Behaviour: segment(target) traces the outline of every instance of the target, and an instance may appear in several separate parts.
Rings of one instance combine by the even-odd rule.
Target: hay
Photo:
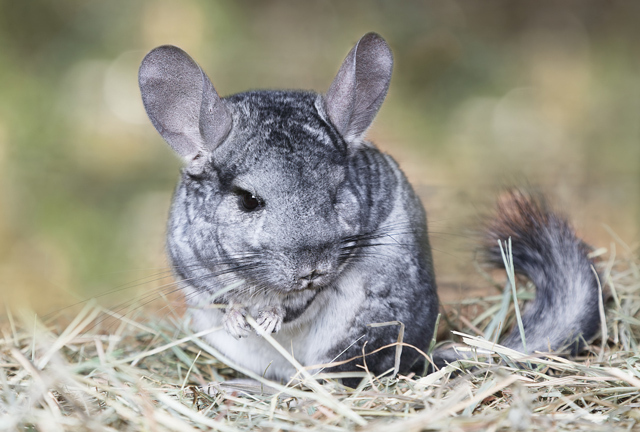
[[[301,385],[273,383],[233,365],[200,338],[207,332],[192,335],[183,319],[172,317],[156,318],[151,310],[144,320],[133,320],[89,302],[66,326],[61,319],[45,322],[29,314],[16,317],[10,311],[0,329],[0,430],[76,431],[81,430],[150,431],[181,431],[204,430],[237,431],[260,430],[304,431],[315,430],[429,431],[594,430],[630,430],[640,423],[640,355],[637,350],[640,333],[640,269],[630,250],[627,257],[617,257],[613,244],[607,257],[601,249],[598,268],[608,299],[602,311],[606,316],[605,337],[594,342],[583,357],[570,359],[554,356],[526,356],[474,335],[492,326],[492,317],[504,308],[513,322],[513,306],[506,308],[501,295],[466,300],[450,306],[453,311],[471,305],[478,314],[447,317],[461,330],[456,333],[473,356],[425,377],[393,375],[392,371],[382,377],[367,377],[357,389],[345,388],[326,374],[319,382],[300,367]],[[99,320],[107,313],[113,321],[108,326]],[[531,294],[520,289],[517,298],[527,298]],[[254,380],[238,380],[242,373]]]

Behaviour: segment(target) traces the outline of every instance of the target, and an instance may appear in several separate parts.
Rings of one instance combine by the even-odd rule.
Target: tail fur
[[[529,278],[537,288],[536,298],[524,306],[522,317],[527,351],[531,353],[537,351],[546,352],[563,350],[569,347],[574,355],[583,348],[585,343],[595,336],[600,326],[598,281],[592,267],[592,263],[588,256],[589,247],[579,239],[567,221],[549,209],[542,197],[531,195],[519,190],[512,190],[500,196],[497,206],[497,214],[488,224],[484,241],[485,257],[490,264],[504,268],[498,240],[506,241],[511,237],[514,271]],[[524,352],[518,326],[513,329],[500,343],[504,346]],[[436,364],[451,361],[457,358],[448,350],[439,354],[435,352]]]

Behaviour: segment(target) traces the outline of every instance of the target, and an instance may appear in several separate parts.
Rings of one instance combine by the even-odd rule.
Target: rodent
[[[385,97],[391,80],[393,56],[385,40],[377,34],[368,33],[359,40],[346,57],[327,92],[261,90],[220,97],[204,72],[182,49],[163,45],[149,52],[140,66],[139,81],[144,106],[155,128],[185,163],[173,200],[167,232],[167,246],[172,266],[193,311],[193,327],[198,331],[219,326],[223,329],[206,336],[207,341],[238,364],[274,380],[288,380],[296,370],[246,323],[249,314],[305,367],[354,357],[397,341],[397,326],[372,327],[367,324],[397,321],[405,324],[404,342],[425,350],[432,339],[439,306],[424,208],[397,163],[364,138]],[[593,338],[599,327],[597,282],[585,246],[564,219],[549,210],[541,200],[515,190],[502,196],[496,217],[488,225],[486,250],[489,261],[502,265],[497,240],[512,237],[515,270],[528,276],[537,286],[537,297],[522,315],[528,352],[552,350]],[[365,357],[369,371],[379,374],[393,367],[395,351],[391,347]],[[399,371],[424,371],[424,358],[416,350],[404,349]],[[517,327],[501,343],[523,351]],[[334,372],[359,370],[353,362],[333,367]],[[435,352],[436,361],[449,360],[451,352]],[[209,308],[211,303],[227,305],[223,308]]]

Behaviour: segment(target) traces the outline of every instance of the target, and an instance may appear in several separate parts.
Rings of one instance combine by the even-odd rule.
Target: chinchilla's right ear
[[[168,45],[158,47],[147,54],[143,60],[139,72],[139,84],[145,109],[154,126],[161,135],[178,154],[189,163],[210,152],[224,141],[232,126],[231,116],[208,78],[195,61],[180,48]]]
[[[359,40],[346,57],[324,98],[325,108],[331,121],[347,142],[358,142],[371,124],[381,105],[387,93],[389,87],[393,65],[393,59],[391,51],[383,38],[375,33],[368,33]]]

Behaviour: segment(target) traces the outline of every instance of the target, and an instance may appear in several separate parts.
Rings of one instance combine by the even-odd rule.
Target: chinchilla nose
[[[321,253],[317,249],[314,254],[312,251],[305,251],[298,254],[297,269],[295,275],[300,283],[304,285],[312,283],[322,283],[326,276],[332,272],[332,262],[330,254],[325,253]]]
[[[321,272],[317,269],[313,269],[311,270],[307,269],[302,269],[302,270],[298,272],[298,279],[303,280],[310,282],[316,280],[320,277],[324,275],[325,274]]]

